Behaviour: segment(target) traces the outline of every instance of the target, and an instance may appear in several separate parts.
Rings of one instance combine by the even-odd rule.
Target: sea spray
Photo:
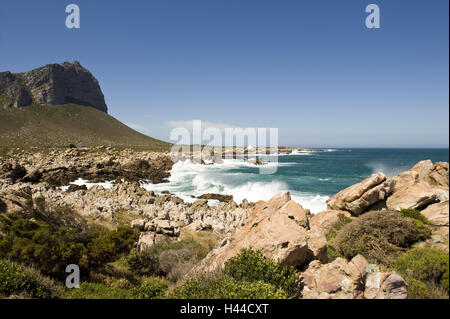
[[[175,163],[172,169],[169,183],[155,184],[145,183],[141,186],[148,190],[152,190],[157,192],[168,191],[180,197],[187,202],[193,202],[195,197],[206,193],[214,193],[228,195],[233,195],[235,202],[239,204],[245,199],[254,202],[261,200],[268,200],[279,192],[286,191],[291,191],[292,198],[304,207],[310,209],[312,213],[316,213],[326,208],[326,200],[330,197],[316,194],[304,193],[297,190],[290,189],[287,183],[281,180],[276,176],[271,180],[267,180],[267,176],[259,175],[257,169],[256,165],[243,160],[236,160],[226,159],[223,163],[209,165],[195,164],[188,160]],[[297,163],[289,163],[269,162],[265,165],[277,165],[283,167],[295,166]],[[211,202],[212,205],[217,204]]]

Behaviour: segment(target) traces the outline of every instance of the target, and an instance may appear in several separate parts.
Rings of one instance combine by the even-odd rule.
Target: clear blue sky
[[[244,127],[279,127],[280,144],[287,145],[330,147],[448,147],[449,119],[449,35],[448,0],[419,1],[297,0],[174,0],[119,1],[64,0],[42,1],[2,0],[0,4],[0,71],[22,72],[46,64],[77,60],[98,78],[111,115],[151,136],[168,140],[170,129],[169,121],[187,121],[195,119],[216,123]],[[81,28],[69,30],[65,26],[65,7],[70,3],[77,3],[81,10]],[[381,29],[367,29],[364,24],[366,16],[365,6],[370,3],[379,4],[381,11]]]

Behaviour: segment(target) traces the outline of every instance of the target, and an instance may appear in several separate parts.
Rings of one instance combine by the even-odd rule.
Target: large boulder
[[[374,272],[369,271],[366,277],[365,284],[364,299],[407,299],[408,295],[408,285],[402,277],[396,273]]]
[[[409,171],[418,173],[418,179],[425,181],[432,185],[436,186],[447,187],[448,189],[449,183],[449,164],[446,162],[437,162],[433,164],[431,160],[425,160],[419,162],[410,169]]]
[[[433,204],[429,206],[420,213],[426,217],[426,218],[432,222],[436,229],[436,232],[447,237],[449,236],[449,201],[448,201]]]
[[[364,280],[368,263],[363,256],[357,254],[350,262],[343,258],[336,258],[333,262],[326,264],[322,264],[318,261],[312,261],[305,272],[301,274],[302,299],[315,299],[319,298],[336,299],[361,299],[364,295]]]
[[[438,162],[434,164],[429,160],[424,160],[414,165],[411,169],[392,178],[394,182],[394,189],[393,194],[386,200],[386,207],[398,210],[404,208],[423,209],[432,204],[449,200],[448,175],[448,163]]]
[[[368,178],[341,191],[332,197],[327,202],[327,208],[331,210],[344,210],[349,212],[353,215],[358,215],[364,212],[372,206],[385,199],[393,192],[394,186],[394,182],[386,177],[383,173],[377,173],[372,175]]]
[[[386,202],[387,208],[398,210],[402,209],[402,208],[406,209],[410,208],[415,209],[421,209],[425,208],[429,205],[443,201],[447,201],[449,198],[449,194],[448,190],[438,187],[430,185],[429,183],[422,180],[420,180],[413,184],[397,190],[388,198]]]
[[[395,273],[390,273],[380,272],[378,265],[370,265],[362,255],[358,255],[349,261],[343,258],[337,258],[333,262],[326,264],[322,264],[318,261],[312,261],[305,272],[301,276],[301,298],[306,299],[406,299],[408,295],[407,291],[408,285],[401,276]]]
[[[449,200],[448,162],[437,162],[433,164],[429,159],[418,163],[409,170],[389,179],[382,173],[376,173],[359,183],[353,185],[341,191],[332,197],[327,202],[327,206],[328,210],[341,210],[350,212],[353,215],[358,215],[372,209],[379,209],[386,208],[398,210],[404,208],[423,209],[432,204]]]
[[[323,262],[327,261],[326,248],[326,238],[322,233],[314,230],[310,231],[306,228],[309,212],[292,200],[288,191],[275,196],[267,202],[257,202],[253,211],[244,226],[233,232],[230,236],[219,243],[193,270],[190,275],[212,272],[223,267],[228,259],[240,253],[242,249],[250,248],[261,251],[265,257],[278,260],[284,265],[288,266],[303,267],[313,260],[319,260]]]
[[[433,166],[431,170],[430,169],[429,178],[430,182],[436,185],[445,187],[449,188],[449,163],[447,162],[436,162]]]

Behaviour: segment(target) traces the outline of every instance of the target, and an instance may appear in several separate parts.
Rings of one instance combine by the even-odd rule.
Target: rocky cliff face
[[[81,66],[79,62],[76,61],[72,63],[65,62],[61,64],[50,64],[27,72],[14,74],[10,72],[0,72],[0,103],[2,107],[21,107],[29,105],[33,102],[44,105],[59,105],[69,103],[90,106],[107,113],[107,108],[102,91],[96,78],[86,69]]]

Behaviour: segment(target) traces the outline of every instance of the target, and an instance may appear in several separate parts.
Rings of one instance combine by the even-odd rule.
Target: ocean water
[[[206,165],[194,164],[188,161],[179,162],[174,165],[168,183],[156,184],[142,184],[144,188],[158,192],[167,190],[190,202],[195,200],[191,195],[197,196],[206,193],[215,193],[232,195],[238,204],[245,198],[250,201],[267,200],[280,191],[287,190],[291,192],[292,198],[304,207],[310,209],[313,214],[326,209],[326,200],[341,190],[368,177],[373,173],[382,172],[390,177],[408,169],[421,160],[429,159],[433,161],[449,161],[449,149],[331,149],[326,152],[305,152],[278,156],[277,162],[273,156],[261,156],[264,160],[277,167],[276,173],[269,175],[260,174],[259,167],[242,160],[225,160],[223,164]]]

